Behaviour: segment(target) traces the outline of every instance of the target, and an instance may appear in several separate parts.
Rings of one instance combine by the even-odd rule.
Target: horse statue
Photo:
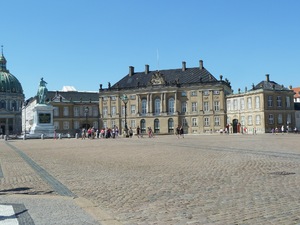
[[[44,78],[41,78],[41,79],[38,90],[37,94],[38,98],[39,104],[45,104],[46,96],[48,92],[48,90],[46,86],[47,82],[42,79]]]

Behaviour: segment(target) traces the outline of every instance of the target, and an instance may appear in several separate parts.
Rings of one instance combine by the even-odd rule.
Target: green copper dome
[[[0,57],[0,94],[1,92],[12,93],[18,93],[23,94],[23,90],[21,84],[15,76],[8,72],[10,71],[6,69],[6,62],[7,62],[2,52],[2,54]]]

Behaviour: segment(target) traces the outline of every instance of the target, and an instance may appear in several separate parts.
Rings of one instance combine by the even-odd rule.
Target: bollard
[[[23,140],[26,140],[26,135],[23,135]]]
[[[75,136],[76,139],[78,139],[78,133],[76,133]]]
[[[60,133],[59,135],[59,139],[62,139],[62,137]]]
[[[4,135],[4,140],[7,141],[8,139],[7,135]]]
[[[44,137],[44,134],[41,134],[41,138],[43,141]]]

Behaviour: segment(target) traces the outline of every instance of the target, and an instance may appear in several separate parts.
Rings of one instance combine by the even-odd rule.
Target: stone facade
[[[289,89],[270,80],[268,73],[266,76],[266,80],[261,82],[255,86],[253,85],[252,89],[248,91],[246,90],[242,93],[232,94],[227,96],[227,122],[230,126],[230,131],[233,133],[265,133],[272,132],[272,130],[277,128],[280,130],[283,125],[286,131],[288,129],[291,131],[295,126],[295,113],[293,99],[293,90]]]
[[[144,134],[150,126],[155,134],[174,134],[175,130],[177,126],[183,126],[185,133],[192,134],[197,134],[218,131],[226,125],[226,111],[225,98],[227,94],[231,93],[230,83],[226,78],[224,82],[221,75],[219,81],[204,68],[202,59],[198,67],[194,68],[186,68],[186,63],[183,61],[181,69],[176,69],[156,71],[150,71],[148,65],[144,66],[146,71],[135,73],[133,67],[129,67],[129,74],[112,86],[109,83],[108,88],[104,89],[100,84],[99,97],[100,126],[111,128],[115,126],[124,131],[125,126],[125,105],[121,98],[125,93],[128,97],[128,102],[126,105],[126,117],[127,125],[134,130],[139,126]]]

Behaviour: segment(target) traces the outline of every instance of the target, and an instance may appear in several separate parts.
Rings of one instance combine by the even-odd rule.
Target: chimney
[[[186,69],[186,62],[184,61],[182,61],[182,71],[185,71]]]
[[[266,81],[269,82],[270,81],[269,78],[269,74],[266,74]]]
[[[145,67],[145,74],[148,74],[149,72],[149,65],[146,64]]]
[[[134,67],[133,66],[129,66],[129,76],[132,76],[134,73]]]
[[[200,60],[199,63],[199,67],[201,71],[203,68],[203,60]]]

